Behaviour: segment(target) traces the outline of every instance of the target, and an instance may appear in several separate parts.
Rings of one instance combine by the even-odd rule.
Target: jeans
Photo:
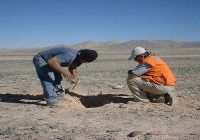
[[[53,102],[57,101],[64,98],[64,94],[63,90],[58,87],[61,86],[62,76],[62,75],[50,68],[50,67],[47,63],[40,55],[37,55],[33,57],[33,63],[36,69],[37,74],[40,80],[43,90],[43,95],[45,100],[49,102]]]

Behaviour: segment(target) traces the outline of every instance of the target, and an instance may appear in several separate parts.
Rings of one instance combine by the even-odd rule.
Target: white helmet
[[[131,55],[128,59],[128,60],[132,60],[133,59],[138,55],[145,54],[143,53],[147,52],[145,48],[139,47],[135,47],[137,48],[133,49]]]

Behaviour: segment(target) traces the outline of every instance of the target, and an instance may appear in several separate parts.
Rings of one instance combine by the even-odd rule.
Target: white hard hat
[[[133,49],[131,55],[128,59],[128,60],[132,60],[133,59],[138,55],[140,55],[146,52],[147,52],[145,48],[139,47],[135,47],[137,48]]]

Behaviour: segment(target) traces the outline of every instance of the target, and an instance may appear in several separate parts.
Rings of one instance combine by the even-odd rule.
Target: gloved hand
[[[132,70],[128,70],[127,74],[128,73],[129,74],[133,74]]]

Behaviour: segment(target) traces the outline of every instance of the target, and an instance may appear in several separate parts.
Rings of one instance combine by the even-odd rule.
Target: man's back
[[[51,48],[53,49],[49,49],[41,52],[39,54],[47,63],[48,61],[49,60],[54,57],[56,57],[61,65],[62,66],[69,66],[74,60],[75,59],[78,52],[79,51],[71,48]]]

